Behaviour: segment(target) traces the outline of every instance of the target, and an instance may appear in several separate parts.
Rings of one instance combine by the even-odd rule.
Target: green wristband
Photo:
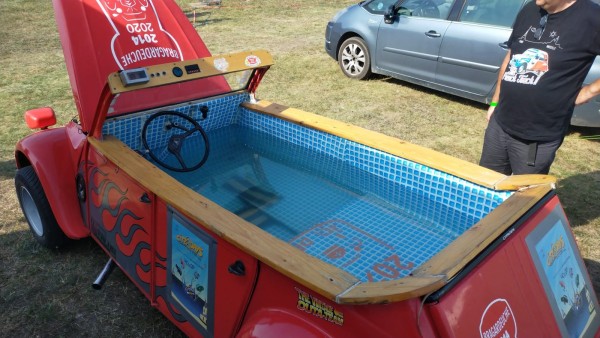
[[[499,102],[495,102],[493,100],[490,104],[491,107],[496,107],[498,103]]]

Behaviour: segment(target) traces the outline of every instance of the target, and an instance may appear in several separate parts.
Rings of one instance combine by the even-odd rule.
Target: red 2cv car
[[[57,23],[79,118],[59,128],[52,108],[41,108],[25,112],[26,124],[37,131],[16,144],[16,193],[35,240],[52,249],[70,241],[92,236],[110,259],[94,284],[99,289],[114,265],[121,269],[160,312],[188,336],[221,337],[600,337],[599,303],[554,187],[555,178],[543,175],[505,176],[467,162],[355,126],[255,98],[255,90],[274,60],[268,52],[260,50],[212,56],[188,19],[173,0],[53,0]]]

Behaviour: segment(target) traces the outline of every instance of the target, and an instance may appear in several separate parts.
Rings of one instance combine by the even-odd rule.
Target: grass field
[[[54,107],[61,125],[77,115],[73,101],[50,1],[28,0],[1,0],[0,6],[0,175],[0,336],[15,337],[33,336],[150,337],[182,336],[180,332],[157,312],[120,271],[115,271],[101,292],[93,290],[90,285],[108,258],[91,240],[83,240],[62,252],[49,251],[37,245],[30,234],[14,193],[14,146],[17,141],[30,133],[23,121],[24,110],[44,106]],[[365,82],[351,81],[342,75],[335,62],[326,55],[323,46],[325,25],[335,12],[357,0],[312,1],[308,0],[223,0],[223,6],[210,15],[199,13],[200,25],[196,28],[213,54],[259,48],[268,50],[274,55],[275,65],[267,74],[258,92],[258,97],[365,127],[472,162],[478,162],[485,125],[485,106],[427,90],[385,77],[378,77]],[[573,128],[558,153],[558,157],[551,171],[559,180],[557,191],[569,218],[598,294],[600,289],[600,141],[580,139],[582,135],[599,135],[600,129]],[[188,0],[178,0],[185,10]]]

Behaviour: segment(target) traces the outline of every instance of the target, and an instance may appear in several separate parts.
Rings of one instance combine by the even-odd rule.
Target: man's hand
[[[588,102],[600,93],[600,80],[595,81],[589,85],[582,87],[576,99],[575,104],[578,105],[584,104]]]
[[[490,106],[488,109],[486,118],[488,122],[490,121],[491,117],[494,112],[495,108],[495,106]]]

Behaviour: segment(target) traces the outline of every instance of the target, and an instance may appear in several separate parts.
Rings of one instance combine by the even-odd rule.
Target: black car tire
[[[19,202],[34,238],[43,246],[48,248],[55,249],[63,246],[69,242],[69,240],[60,228],[52,211],[40,181],[35,171],[31,166],[27,166],[18,170],[15,177],[15,187]]]
[[[364,40],[358,37],[351,37],[343,42],[338,52],[338,62],[342,71],[347,77],[360,80],[367,79],[371,74],[371,68],[370,55],[365,43]]]

